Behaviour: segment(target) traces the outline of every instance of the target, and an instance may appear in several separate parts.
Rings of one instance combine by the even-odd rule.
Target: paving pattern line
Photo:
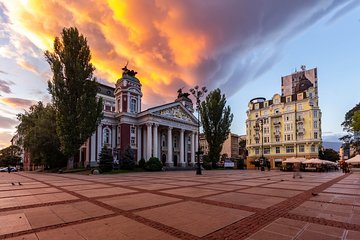
[[[332,185],[336,183],[349,176],[349,173],[341,176],[324,183],[311,189],[304,191],[304,192],[272,206],[268,208],[251,215],[237,222],[227,226],[219,230],[209,234],[203,237],[203,239],[217,239],[238,240],[245,239],[280,217],[285,217],[288,213],[290,211],[301,205],[303,203],[313,197],[313,193],[317,193],[321,192]],[[319,223],[325,225],[326,220],[322,219]]]
[[[82,200],[92,203],[100,207],[104,208],[113,212],[114,213],[98,217],[93,217],[71,222],[64,223],[28,230],[21,231],[9,234],[0,235],[0,239],[6,239],[4,238],[19,236],[32,233],[35,233],[52,229],[56,229],[61,227],[74,225],[86,222],[89,222],[121,215],[158,230],[181,239],[190,240],[196,240],[201,238],[186,232],[168,226],[142,217],[135,214],[131,212],[122,210],[104,203],[93,198],[86,197],[70,190],[68,190],[59,186],[56,186],[38,179],[37,181],[77,197]],[[33,180],[37,180],[31,177],[22,175],[22,176]]]

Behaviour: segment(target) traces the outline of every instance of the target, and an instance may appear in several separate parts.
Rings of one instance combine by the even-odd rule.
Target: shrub
[[[134,155],[133,151],[129,145],[125,150],[121,160],[120,163],[120,168],[123,169],[130,170],[134,169],[135,165]]]
[[[138,165],[140,168],[144,168],[145,166],[145,159],[143,158],[142,157],[138,163]]]
[[[99,168],[101,171],[102,172],[109,172],[112,170],[113,158],[111,149],[109,149],[105,146],[104,146],[99,155],[100,160],[99,161]]]
[[[159,159],[154,157],[151,158],[145,163],[144,168],[148,171],[161,171],[163,166],[163,165]]]

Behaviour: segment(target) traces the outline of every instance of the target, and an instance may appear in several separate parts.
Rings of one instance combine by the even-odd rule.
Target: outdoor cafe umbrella
[[[356,155],[356,156],[345,161],[345,162],[349,164],[349,163],[353,164],[354,163],[360,163],[360,155]]]
[[[313,158],[311,159],[306,160],[302,163],[307,164],[325,164],[325,161],[323,160],[321,160],[317,158]]]
[[[305,161],[307,159],[303,158],[299,158],[291,157],[292,158],[288,158],[284,161],[282,162],[285,163],[301,163]]]

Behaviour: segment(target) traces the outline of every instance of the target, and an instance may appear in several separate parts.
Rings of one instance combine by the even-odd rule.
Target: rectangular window
[[[276,147],[276,153],[280,153],[280,147]]]
[[[136,141],[135,137],[131,137],[130,139],[130,143],[133,147],[134,146],[136,145]]]
[[[270,154],[270,148],[264,148],[264,154]]]
[[[135,134],[135,127],[131,127],[130,129],[130,133],[133,134]]]
[[[298,104],[298,109],[299,111],[303,110],[303,108],[302,104]]]
[[[314,129],[317,129],[318,127],[318,121],[316,119],[314,122]]]
[[[316,132],[314,132],[314,139],[318,139],[318,133]]]
[[[105,111],[111,111],[111,106],[109,105],[105,105]]]
[[[255,154],[258,155],[259,153],[259,148],[255,148]]]
[[[287,97],[286,100],[286,102],[291,102],[291,97]]]
[[[313,113],[313,117],[316,118],[318,117],[318,113],[317,110],[314,110]]]
[[[293,153],[294,151],[294,146],[286,146],[286,153]]]
[[[287,135],[287,141],[290,141],[291,139],[291,135],[289,135],[291,134]]]
[[[312,145],[311,148],[311,152],[315,152],[315,145]]]
[[[305,148],[304,145],[299,145],[299,152],[305,152]]]

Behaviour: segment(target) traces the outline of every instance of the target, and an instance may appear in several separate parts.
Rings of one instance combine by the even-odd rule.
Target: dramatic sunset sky
[[[210,90],[219,87],[226,95],[234,116],[232,132],[244,135],[247,105],[250,99],[259,96],[270,98],[276,93],[280,93],[281,76],[290,74],[304,64],[309,68],[318,67],[320,106],[323,114],[322,125],[324,140],[335,139],[342,133],[341,123],[345,113],[360,101],[360,1],[310,0],[111,0],[0,0],[0,148],[7,146],[16,129],[16,114],[24,112],[29,106],[38,101],[50,102],[50,97],[47,91],[47,82],[51,77],[51,72],[42,52],[51,50],[54,37],[59,35],[63,27],[75,26],[87,37],[92,53],[92,61],[96,67],[96,75],[102,83],[113,84],[120,76],[122,67],[129,61],[129,68],[138,71],[138,77],[143,85],[143,109],[152,106],[172,101],[176,98],[176,90],[182,86],[186,90],[195,85],[206,85]]]

